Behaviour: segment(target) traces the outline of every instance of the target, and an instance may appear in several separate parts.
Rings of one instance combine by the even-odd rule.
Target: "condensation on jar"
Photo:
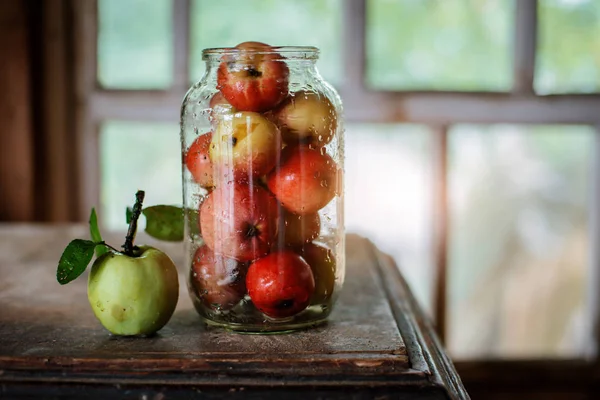
[[[189,267],[188,289],[196,310],[207,323],[238,331],[257,332],[286,331],[314,326],[326,320],[342,287],[345,267],[343,208],[343,188],[344,132],[341,101],[335,90],[321,78],[317,69],[318,49],[311,47],[272,47],[263,43],[247,42],[232,48],[210,49],[202,51],[207,70],[202,79],[189,90],[183,102],[181,113],[183,200],[186,211],[186,263]]]

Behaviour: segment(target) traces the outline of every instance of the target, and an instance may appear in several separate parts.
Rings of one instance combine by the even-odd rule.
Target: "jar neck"
[[[290,70],[311,72],[316,70],[316,62],[319,57],[319,50],[314,47],[288,46],[282,46],[278,47],[272,47],[236,48],[216,48],[203,50],[203,60],[205,61],[207,70],[216,70],[223,62],[227,64],[229,69],[240,70],[247,70],[255,68],[261,69],[269,65],[274,66],[274,63],[285,63]]]
[[[317,59],[285,59],[283,60],[279,60],[276,62],[285,62],[290,70],[301,72],[308,72],[313,73],[317,71],[316,63]],[[231,68],[235,68],[241,70],[246,70],[251,68],[254,66],[253,63],[233,61],[228,63]],[[212,70],[216,71],[220,66],[223,61],[219,60],[214,60],[205,60],[205,65],[207,70]]]

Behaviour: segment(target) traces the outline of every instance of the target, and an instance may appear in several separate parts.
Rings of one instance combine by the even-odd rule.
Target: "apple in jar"
[[[214,165],[215,173],[218,177],[232,175],[237,179],[246,179],[251,180],[267,173],[273,169],[278,162],[281,150],[281,136],[277,126],[260,114],[252,112],[239,112],[234,114],[224,115],[219,120],[212,138],[209,151],[210,157]]]
[[[245,111],[263,112],[271,109],[278,105],[288,94],[289,68],[283,60],[281,55],[274,51],[272,47],[266,44],[258,42],[245,42],[238,45],[225,55],[217,71],[217,87],[229,103],[238,110]]]
[[[324,303],[330,299],[334,291],[335,281],[336,261],[332,251],[328,248],[322,245],[314,243],[307,243],[300,248],[298,252],[310,267],[314,277],[315,283],[315,290],[310,300],[310,304],[320,304]]]
[[[211,98],[209,102],[210,112],[210,117],[211,125],[215,126],[218,122],[224,115],[228,115],[233,113],[238,112],[225,98],[220,91],[214,94]]]
[[[216,92],[211,98],[209,102],[209,106],[211,110],[216,111],[223,114],[228,113],[233,113],[238,111],[227,101],[221,92]]]
[[[245,296],[245,273],[248,266],[235,260],[214,254],[206,245],[197,249],[193,257],[190,280],[196,294],[205,306],[215,310],[227,310],[235,306]]]
[[[267,176],[267,184],[269,189],[288,211],[301,215],[311,214],[318,211],[330,202],[335,197],[337,190],[338,174],[336,162],[326,153],[306,146],[289,146],[282,151],[280,164]]]
[[[250,297],[256,308],[266,315],[275,318],[282,318],[292,316],[302,311],[308,306],[315,287],[313,275],[309,265],[297,254],[289,250],[282,250],[257,260],[250,265],[246,278],[246,286]]]
[[[310,242],[319,236],[321,227],[319,214],[316,212],[308,214],[302,215],[295,214],[285,210],[282,211],[279,233],[280,237],[283,236],[283,240],[286,246],[292,247],[302,245]]]
[[[186,152],[184,161],[187,168],[190,172],[195,182],[201,186],[208,189],[213,187],[213,168],[209,153],[210,144],[213,136],[211,132],[208,132],[197,137]]]
[[[200,207],[200,224],[203,238],[207,246],[216,254],[243,262],[254,260],[269,253],[270,249],[276,238],[279,221],[279,206],[275,198],[266,190],[251,183],[247,184],[233,181],[216,187],[206,198]]]
[[[331,142],[335,134],[337,127],[337,114],[335,108],[331,102],[324,94],[310,91],[303,90],[291,94],[272,113],[272,118],[276,124],[280,127],[282,137],[285,143],[292,145],[300,143],[309,144],[316,147],[321,147]]]

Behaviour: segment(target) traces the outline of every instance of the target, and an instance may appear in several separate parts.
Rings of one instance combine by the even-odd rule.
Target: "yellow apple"
[[[278,162],[281,148],[281,135],[276,125],[258,113],[252,112],[239,112],[232,114],[224,115],[219,120],[210,145],[210,158],[213,163],[213,170],[216,176],[215,180],[222,180],[226,177],[238,179],[242,178],[250,180],[265,174],[272,170]]]
[[[337,116],[335,108],[328,98],[324,94],[308,91],[299,91],[289,95],[284,102],[273,111],[272,118],[281,130],[283,140],[288,144],[292,145],[300,143],[310,144],[314,146],[321,147],[329,143],[335,134],[337,127]]]

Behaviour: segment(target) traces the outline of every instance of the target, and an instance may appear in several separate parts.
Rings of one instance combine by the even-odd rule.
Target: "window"
[[[334,85],[339,85],[342,74],[341,46],[342,42],[341,17],[342,0],[304,0],[300,2],[283,2],[275,0],[265,1],[255,1],[235,0],[231,1],[191,0],[190,51],[190,81],[199,80],[204,72],[204,64],[201,57],[203,48],[231,46],[249,40],[249,35],[256,41],[260,41],[275,45],[315,45],[321,49],[320,72],[327,81]],[[236,10],[235,14],[231,12],[232,8]]]
[[[457,124],[449,130],[449,232],[448,343],[455,356],[461,358],[530,358],[586,356],[587,345],[585,334],[586,284],[588,276],[589,232],[589,182],[594,129],[585,126],[545,125],[469,125]]]
[[[590,326],[598,321],[593,303],[599,288],[590,284],[600,271],[600,211],[600,194],[594,183],[600,178],[600,140],[596,129],[600,126],[600,2],[592,0],[422,0],[338,0],[291,2],[272,0],[240,0],[221,2],[202,0],[143,1],[100,0],[77,3],[79,49],[83,55],[77,84],[85,103],[81,120],[86,168],[83,179],[83,206],[100,203],[109,229],[125,229],[121,214],[139,184],[144,183],[153,203],[180,203],[178,117],[180,103],[190,83],[202,76],[201,48],[231,45],[250,38],[277,44],[306,44],[323,48],[320,70],[341,92],[346,112],[347,223],[349,230],[370,236],[385,251],[394,256],[421,303],[431,313],[452,355],[458,360],[501,358],[585,358],[595,346]]]
[[[514,0],[460,1],[456,2],[399,0],[377,0],[367,2],[366,19],[366,83],[375,89],[412,90],[502,91],[510,90],[512,81],[511,70],[511,35],[514,24]]]

